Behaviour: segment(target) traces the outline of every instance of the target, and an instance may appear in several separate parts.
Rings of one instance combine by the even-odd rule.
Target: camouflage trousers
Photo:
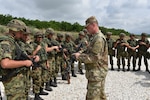
[[[42,79],[41,74],[42,76],[42,71],[41,67],[37,67],[35,68],[34,69],[33,67],[31,76],[33,80],[33,92],[35,93],[39,93],[40,92],[40,88],[42,84]]]
[[[25,83],[24,81],[25,85],[25,92],[27,98],[30,90],[31,84],[31,77],[30,76],[31,72],[30,68],[27,68],[26,70],[25,77],[25,81],[24,79]]]
[[[7,100],[27,100],[25,93],[25,86],[24,79],[25,79],[24,75],[20,73],[21,74],[19,74],[16,76],[12,78],[7,81],[5,81],[3,82],[5,89],[6,97],[7,95]]]
[[[42,80],[40,81],[42,81],[41,88],[44,88],[44,83],[48,82],[49,80],[49,76],[48,78],[49,74],[49,71],[47,67],[46,62],[45,62],[41,64],[44,68],[42,68],[42,71],[41,76]]]
[[[128,52],[128,67],[130,67],[131,56],[132,57],[134,58],[132,60],[133,68],[137,67],[136,66],[136,52]]]
[[[138,52],[138,58],[139,56],[138,65],[141,66],[142,57],[142,55],[144,59],[144,63],[147,69],[148,69],[148,61],[146,60],[148,60],[146,56],[147,53],[145,52]]]
[[[78,61],[78,69],[80,70],[84,69],[82,67],[82,62],[80,61]]]
[[[127,56],[126,52],[121,52],[123,53],[117,53],[117,63],[119,70],[120,68],[121,62],[122,60],[122,65],[124,69],[125,65],[125,59]]]
[[[63,57],[57,56],[56,61],[56,70],[57,74],[59,71],[59,67],[61,71],[61,74],[64,74],[64,69],[65,71],[64,64],[63,66],[64,61]]]
[[[87,89],[86,100],[106,100],[106,96],[104,91],[105,85],[105,80],[108,70],[107,66],[105,69],[105,67],[101,67],[97,68],[99,67],[95,67],[92,65],[87,64],[85,65],[86,67],[86,77],[88,80]]]
[[[48,76],[50,81],[55,75],[56,77],[55,68],[56,70],[55,65],[55,57],[52,57],[48,59],[49,66],[48,71],[49,71]]]

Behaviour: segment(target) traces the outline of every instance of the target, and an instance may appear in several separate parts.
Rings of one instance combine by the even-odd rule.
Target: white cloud
[[[94,15],[98,20],[101,26],[109,27],[114,28],[121,28],[126,30],[132,33],[138,33],[145,32],[150,33],[150,27],[149,29],[150,23],[150,16],[149,12],[150,8],[150,1],[148,0],[93,0],[43,0],[29,0],[31,1],[25,0],[0,0],[0,4],[2,4],[0,7],[0,13],[3,14],[9,14],[18,17],[24,17],[28,19],[32,19],[47,20],[47,21],[51,20],[62,21],[67,21],[72,23],[77,22],[78,22],[83,25],[87,17]]]

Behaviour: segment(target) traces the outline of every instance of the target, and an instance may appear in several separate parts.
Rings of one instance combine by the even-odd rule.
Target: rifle
[[[33,64],[32,68],[33,67],[40,67],[44,69],[44,70],[48,70],[39,64],[40,63],[34,62],[34,59],[29,58],[20,48],[17,43],[15,43],[16,47],[16,52],[15,50],[16,58],[13,60],[31,60]],[[4,81],[8,81],[6,80],[10,79],[15,76],[20,72],[27,69],[25,68],[27,67],[22,67],[22,68],[8,69],[9,70],[9,74],[8,72],[7,74],[2,76],[1,80]]]

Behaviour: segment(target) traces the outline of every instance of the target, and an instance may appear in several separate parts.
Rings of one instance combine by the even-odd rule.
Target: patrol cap
[[[36,32],[34,36],[35,38],[39,37],[43,38],[43,33],[41,32]]]
[[[50,28],[47,28],[45,34],[47,35],[51,34],[52,36],[54,33],[54,29]]]
[[[85,36],[84,32],[82,30],[81,32],[80,30],[79,35]]]
[[[24,34],[28,35],[31,34],[31,31],[27,26],[24,33],[23,31],[23,35]]]
[[[60,32],[59,34],[58,32],[57,37],[63,37],[63,36]]]
[[[92,16],[88,18],[85,22],[86,26],[85,26],[86,28],[89,24],[93,23],[97,23],[98,25],[98,22],[96,18],[94,17],[96,16]]]
[[[120,35],[118,36],[123,37],[127,35],[124,33],[120,33]]]
[[[146,38],[147,34],[148,33],[142,33],[141,36],[145,36]]]
[[[107,32],[106,35],[112,35],[112,32]]]
[[[7,26],[10,30],[17,31],[21,31],[25,32],[26,30],[26,25],[23,21],[15,19],[13,19],[10,21],[9,22],[7,25]]]

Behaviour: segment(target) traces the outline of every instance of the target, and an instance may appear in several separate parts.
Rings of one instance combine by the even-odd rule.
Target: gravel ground
[[[109,70],[106,80],[106,84],[105,89],[107,97],[108,100],[150,100],[150,74],[147,72],[145,72],[145,67],[143,63],[142,65],[142,70],[140,71],[135,72],[131,71],[126,72],[120,71],[121,72],[116,71],[117,70],[117,67],[115,66],[115,71],[113,71]],[[58,87],[53,87],[53,91],[48,93],[50,94],[47,96],[43,96],[41,97],[45,100],[85,100],[86,93],[86,89],[87,81],[85,77],[85,75],[81,75],[77,73],[77,78],[71,77],[71,84],[67,84],[67,81],[62,81],[59,73],[58,80]],[[3,93],[3,85],[0,82],[1,89]],[[30,96],[32,99],[34,97],[32,93],[31,92]],[[149,70],[150,68],[150,60],[148,61],[149,65]],[[114,57],[115,62],[117,61],[116,60]],[[4,94],[1,95],[4,96]]]

